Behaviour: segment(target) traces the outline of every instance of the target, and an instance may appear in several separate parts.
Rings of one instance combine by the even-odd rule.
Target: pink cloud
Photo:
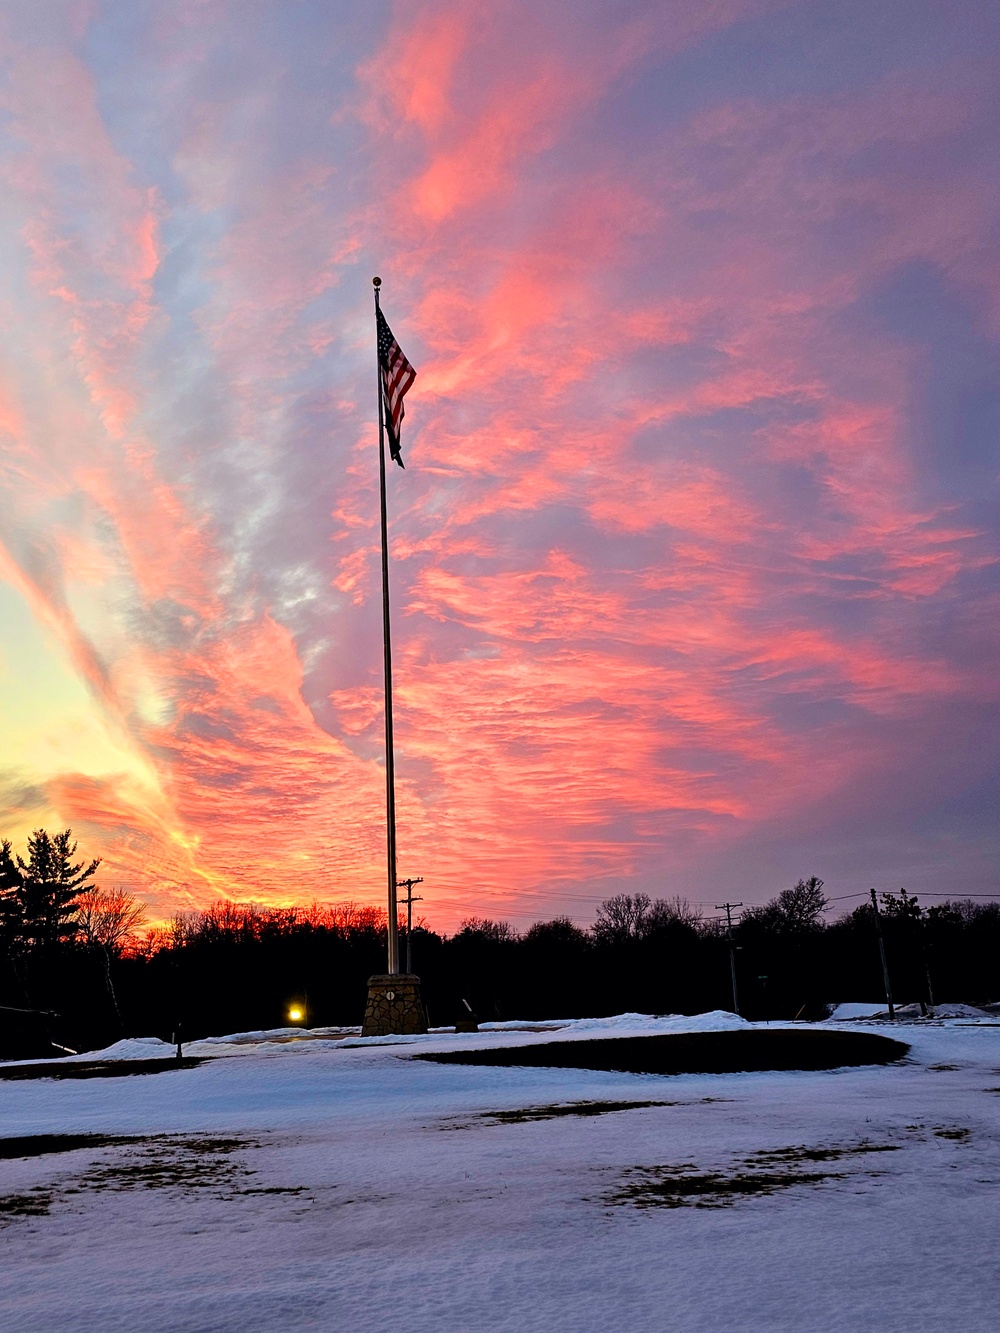
[[[368,277],[381,272],[387,316],[419,372],[403,431],[407,470],[389,479],[397,676],[400,847],[407,866],[435,881],[436,925],[492,902],[533,905],[624,884],[658,888],[662,865],[698,868],[714,847],[739,848],[856,789],[873,794],[912,736],[992,697],[966,628],[970,591],[996,561],[979,514],[930,482],[914,431],[921,354],[912,337],[884,330],[864,307],[903,264],[930,264],[989,329],[993,177],[963,152],[989,115],[984,61],[855,78],[849,89],[732,94],[723,72],[767,5],[661,3],[623,17],[617,9],[450,3],[401,7],[355,49],[317,13],[279,31],[294,59],[263,48],[235,5],[178,6],[143,33],[150,118],[130,125],[79,47],[9,41],[11,140],[0,167],[10,195],[20,341],[0,367],[4,466],[16,489],[6,567],[155,779],[147,792],[126,776],[65,774],[50,784],[54,805],[106,843],[109,871],[149,881],[162,911],[223,895],[279,901],[378,896],[382,883],[378,551]]]

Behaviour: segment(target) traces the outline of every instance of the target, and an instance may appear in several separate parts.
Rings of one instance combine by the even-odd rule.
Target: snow
[[[888,1019],[888,1012],[885,1002],[880,1003],[842,1003],[834,1006],[827,1020],[836,1022],[858,1019],[878,1018]],[[990,1019],[987,1010],[960,1003],[946,1003],[929,1007],[927,1016],[932,1019],[950,1018]],[[922,1017],[919,1004],[906,1004],[895,1008],[896,1016],[904,1019]]]
[[[878,1015],[887,1015],[886,1005],[884,1001],[880,1003],[842,1003],[835,1006],[829,1016],[829,1021],[842,1021],[863,1018],[869,1018]]]
[[[46,1191],[46,1216],[0,1215],[0,1327],[26,1331],[306,1329],[380,1330],[397,1321],[408,1330],[633,1330],[920,1333],[951,1328],[975,1333],[996,1327],[995,1189],[1000,1177],[1000,1026],[963,1018],[896,1024],[892,1033],[911,1045],[909,1058],[893,1066],[819,1072],[660,1076],[568,1069],[442,1065],[411,1058],[425,1051],[750,1027],[732,1014],[690,1017],[622,1015],[612,1019],[488,1025],[477,1035],[434,1032],[418,1038],[362,1039],[351,1029],[246,1033],[185,1044],[185,1053],[213,1056],[198,1066],[131,1078],[0,1082],[3,1136],[51,1133],[181,1136],[151,1145],[116,1145],[0,1162],[0,1197]],[[724,1178],[754,1153],[801,1148],[854,1148],[852,1154],[796,1169],[839,1173],[827,1180],[722,1200],[723,1207],[640,1207],[617,1200],[636,1168],[683,1167]],[[596,1101],[663,1103],[609,1114],[506,1121],[491,1113]],[[171,1053],[166,1043],[130,1040],[99,1054],[124,1061]],[[229,1152],[197,1147],[199,1136],[245,1140]],[[854,1019],[844,1030],[889,1031]]]
[[[410,1045],[425,1051],[478,1048],[487,1045],[513,1046],[551,1042],[553,1033],[562,1035],[560,1041],[676,1033],[731,1030],[752,1027],[745,1019],[726,1011],[714,1011],[697,1016],[653,1016],[631,1013],[596,1019],[549,1020],[544,1022],[511,1021],[481,1024],[478,1033],[457,1036],[452,1028],[431,1029],[427,1034],[361,1038],[359,1027],[326,1027],[310,1029],[291,1027],[250,1031],[183,1042],[184,1056],[214,1056],[258,1053],[262,1046],[308,1042],[345,1048]],[[104,1049],[66,1057],[67,1061],[145,1060],[172,1057],[177,1047],[158,1038],[129,1038]],[[19,1063],[51,1063],[46,1061],[24,1061]],[[498,1037],[502,1040],[486,1041],[485,1037]]]
[[[960,1003],[936,1004],[933,1009],[934,1016],[939,1018],[946,1017],[957,1017],[984,1018],[988,1016],[985,1010]]]

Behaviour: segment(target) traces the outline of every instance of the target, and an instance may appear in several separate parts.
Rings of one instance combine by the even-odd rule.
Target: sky
[[[1000,278],[1000,12],[989,0],[496,0],[368,0],[4,0],[0,28],[0,829],[20,849],[32,828],[71,828],[107,886],[129,887],[157,920],[225,898],[271,904],[383,900],[385,844],[376,375],[371,277],[381,275],[383,311],[418,376],[406,400],[402,469],[388,471],[399,874],[424,877],[422,913],[439,930],[476,915],[524,923],[565,914],[586,925],[602,899],[623,892],[754,904],[815,873],[841,902],[873,888],[956,895],[998,893]]]

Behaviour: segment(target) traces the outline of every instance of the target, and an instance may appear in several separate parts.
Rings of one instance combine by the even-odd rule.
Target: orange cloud
[[[539,915],[579,893],[580,914],[611,885],[664,889],[664,867],[695,877],[807,821],[844,847],[854,832],[829,814],[861,791],[881,810],[921,742],[928,751],[995,695],[980,607],[989,605],[997,554],[977,482],[937,477],[933,420],[975,416],[974,395],[922,402],[923,382],[939,371],[913,328],[884,318],[885,291],[910,264],[929,268],[987,340],[996,185],[982,144],[989,97],[982,60],[803,84],[799,68],[762,79],[747,54],[736,98],[727,62],[765,38],[766,3],[658,4],[637,10],[449,3],[400,6],[387,24],[343,34],[323,12],[274,17],[273,50],[232,4],[177,9],[150,21],[129,58],[150,98],[145,116],[74,36],[30,42],[8,21],[7,139],[0,155],[10,220],[0,232],[12,277],[0,294],[19,334],[0,364],[0,457],[12,498],[3,518],[4,571],[56,637],[133,765],[125,772],[55,774],[46,785],[52,808],[99,844],[109,874],[142,885],[161,913],[223,895],[277,902],[379,898],[383,879],[379,587],[370,275],[380,271],[388,318],[419,372],[403,430],[407,471],[389,477],[401,856],[434,887],[434,925],[495,904]]]

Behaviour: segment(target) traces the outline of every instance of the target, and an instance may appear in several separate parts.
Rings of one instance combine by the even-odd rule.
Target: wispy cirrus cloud
[[[345,7],[180,6],[133,20],[115,3],[63,29],[21,17],[5,24],[4,304],[20,331],[0,360],[1,462],[13,502],[0,518],[6,573],[91,695],[121,763],[13,765],[51,803],[47,817],[74,823],[162,913],[219,895],[290,901],[381,893],[380,642],[369,276],[381,271],[389,320],[419,372],[407,413],[406,472],[391,478],[401,865],[432,883],[439,924],[493,908],[523,917],[589,907],[619,886],[708,895],[737,882],[749,897],[816,869],[846,889],[905,864],[911,885],[937,883],[942,847],[964,839],[963,874],[988,882],[990,784],[977,759],[981,719],[996,702],[991,625],[976,613],[997,598],[992,417],[996,101],[987,67],[1000,33],[983,5],[955,28],[928,4],[897,41],[846,2],[819,36],[807,5],[748,3],[567,6],[449,2],[356,12]],[[885,813],[886,830],[869,833],[858,808]]]

